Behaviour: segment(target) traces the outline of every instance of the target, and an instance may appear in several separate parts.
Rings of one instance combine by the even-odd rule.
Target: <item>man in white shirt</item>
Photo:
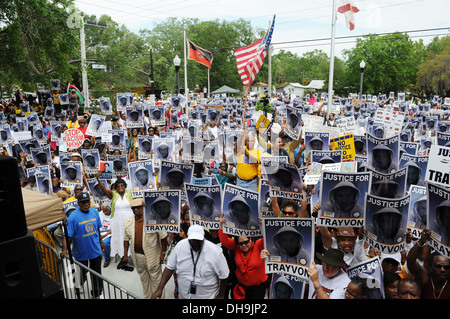
[[[308,274],[310,278],[309,299],[345,299],[346,289],[350,281],[351,281],[347,274],[343,268],[347,266],[344,261],[344,252],[339,249],[329,248],[324,254],[316,253],[316,257],[321,261],[322,265],[317,265],[313,262],[312,267],[308,269]]]
[[[229,269],[226,260],[220,247],[205,239],[204,234],[204,229],[198,225],[191,225],[188,231],[188,237],[178,242],[170,255],[160,283],[157,289],[152,296],[152,300],[161,298],[162,292],[164,287],[176,268],[180,295],[180,298],[187,299],[223,299],[229,274]]]

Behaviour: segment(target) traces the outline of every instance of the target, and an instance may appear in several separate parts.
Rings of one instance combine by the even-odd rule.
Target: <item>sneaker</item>
[[[118,270],[122,269],[125,264],[124,264],[121,260],[117,266],[117,269],[120,269]]]

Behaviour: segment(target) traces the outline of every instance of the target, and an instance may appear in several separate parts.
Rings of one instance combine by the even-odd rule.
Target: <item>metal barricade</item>
[[[63,290],[65,299],[141,299],[140,297],[121,287],[78,261],[74,259],[64,258],[61,259],[57,250],[46,243],[36,238],[36,247],[40,257],[39,262],[41,274],[48,278]],[[100,296],[94,296],[93,292],[99,287],[101,287],[101,292]]]

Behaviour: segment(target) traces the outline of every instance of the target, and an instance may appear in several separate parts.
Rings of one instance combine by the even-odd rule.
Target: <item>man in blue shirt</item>
[[[78,204],[78,208],[71,213],[67,219],[67,234],[71,239],[73,256],[76,260],[89,267],[101,275],[102,252],[105,248],[100,235],[100,230],[102,226],[98,210],[91,207],[89,193],[84,192],[79,194],[77,198]],[[92,295],[96,298],[101,296],[103,288],[102,280],[91,274],[91,278],[93,283],[93,288]],[[64,237],[61,256],[67,255],[67,244]],[[86,271],[82,270],[82,282],[85,282]]]

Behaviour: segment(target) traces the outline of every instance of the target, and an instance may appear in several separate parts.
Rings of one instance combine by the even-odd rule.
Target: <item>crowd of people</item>
[[[110,147],[113,140],[102,142],[104,135],[94,136],[87,134],[89,125],[96,113],[101,115],[103,111],[84,110],[75,92],[69,92],[69,103],[61,104],[57,92],[39,96],[39,101],[27,96],[23,98],[18,90],[12,99],[3,101],[1,124],[3,154],[16,157],[22,187],[42,192],[36,177],[29,172],[43,165],[37,163],[33,149],[49,147],[51,158],[43,163],[49,168],[51,189],[48,193],[60,196],[64,202],[66,211],[67,235],[60,222],[46,226],[57,242],[61,244],[63,256],[68,254],[68,245],[72,245],[73,257],[100,273],[103,267],[109,267],[112,258],[120,258],[118,269],[139,272],[145,298],[162,298],[167,281],[173,276],[175,284],[174,298],[201,299],[226,298],[236,299],[293,298],[287,284],[270,273],[266,273],[265,262],[270,255],[262,237],[233,236],[224,232],[222,225],[227,221],[221,214],[218,229],[211,229],[191,224],[193,209],[185,199],[177,213],[180,221],[179,232],[145,232],[144,217],[147,208],[144,199],[132,187],[131,176],[126,171],[104,180],[101,170],[87,170],[87,160],[82,156],[85,150],[99,150],[100,160],[107,161],[110,156],[126,156],[125,165],[149,159],[140,155],[145,152],[139,136],[147,136],[154,140],[168,136],[175,137],[172,162],[193,164],[193,178],[211,178],[211,182],[222,186],[230,184],[258,193],[263,176],[261,158],[267,156],[282,156],[304,173],[313,161],[302,134],[296,139],[289,134],[285,114],[285,106],[302,109],[304,113],[321,119],[324,126],[336,127],[336,120],[343,117],[366,118],[367,135],[373,125],[370,121],[375,108],[392,107],[394,111],[406,114],[402,130],[410,126],[408,141],[420,144],[415,138],[425,131],[429,131],[429,137],[435,137],[437,128],[429,130],[424,122],[416,123],[423,113],[433,109],[442,111],[439,123],[448,124],[448,106],[441,100],[423,98],[402,102],[395,97],[378,96],[371,99],[334,98],[333,114],[327,114],[326,96],[301,98],[280,94],[268,99],[275,111],[267,116],[272,125],[266,130],[260,130],[256,124],[262,112],[254,111],[258,98],[233,97],[191,98],[188,102],[181,95],[158,100],[153,97],[145,99],[132,95],[131,107],[143,106],[142,127],[128,127],[127,111],[116,111],[105,116],[111,130],[122,131],[125,137],[118,147]],[[364,240],[365,228],[315,226],[314,250],[303,295],[298,299],[371,299],[370,284],[365,278],[348,276],[345,269],[378,256],[382,265],[384,290],[381,299],[450,299],[450,286],[446,284],[450,273],[450,260],[427,245],[430,239],[430,231],[425,228],[416,238],[406,231],[406,249],[396,254],[382,254]],[[320,206],[311,206],[311,197],[315,191],[313,186],[302,184],[297,191],[304,194],[303,200],[276,198],[260,199],[260,206],[267,202],[274,218],[316,218]],[[205,148],[201,152],[204,156],[201,161],[183,159],[182,135],[201,138],[206,146],[210,141],[219,141],[219,154],[206,159]],[[82,162],[82,180],[75,184],[67,184],[61,168],[64,156],[67,162]],[[76,128],[84,134],[84,140],[80,148],[72,149],[65,146],[62,137],[69,128]],[[153,125],[149,109],[156,105],[165,107],[164,124]],[[15,140],[23,131],[30,131],[30,137],[38,139],[39,143],[28,147],[24,141]],[[153,190],[161,188],[158,166],[154,166],[153,175],[157,182]],[[65,123],[56,134],[51,125],[52,120]],[[96,283],[93,296],[98,297],[102,295],[101,283]],[[210,120],[208,110],[218,111],[219,117]],[[191,121],[198,124],[193,131],[189,130]],[[36,138],[40,128],[45,138]],[[27,126],[19,127],[25,118]],[[84,225],[88,222],[93,226],[89,229]],[[98,187],[91,186],[91,179]]]

